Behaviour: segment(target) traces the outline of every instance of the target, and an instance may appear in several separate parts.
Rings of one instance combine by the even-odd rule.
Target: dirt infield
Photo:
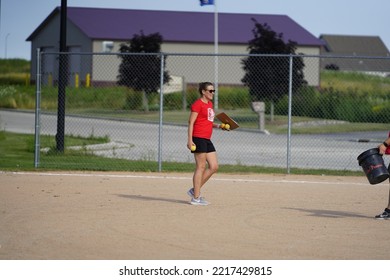
[[[390,242],[386,242],[390,228],[390,221],[378,221],[372,217],[382,211],[387,202],[388,192],[388,182],[373,186],[363,177],[298,176],[294,175],[231,175],[217,174],[207,184],[202,194],[212,203],[208,206],[191,206],[186,192],[191,184],[191,174],[153,173],[14,173],[1,172],[0,177],[0,259],[7,260],[30,259],[45,260],[52,259],[71,260],[117,260],[121,259],[136,260],[164,259],[169,260],[226,260],[230,259],[251,260],[257,259],[282,260],[363,259],[367,260],[390,259]]]

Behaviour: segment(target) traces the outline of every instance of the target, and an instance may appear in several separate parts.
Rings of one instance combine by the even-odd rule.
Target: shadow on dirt
[[[184,204],[188,204],[189,206],[189,201],[174,199],[158,197],[152,197],[140,195],[133,195],[115,194],[119,197],[131,199],[149,201],[159,201],[166,202]]]
[[[293,208],[283,208],[285,209],[294,210],[303,212],[308,213],[309,216],[323,217],[330,218],[340,218],[351,217],[371,219],[374,217],[366,216],[361,214],[349,212],[337,211],[331,210],[317,209],[313,209]]]

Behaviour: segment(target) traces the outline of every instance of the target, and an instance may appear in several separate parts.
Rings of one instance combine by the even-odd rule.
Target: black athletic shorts
[[[201,138],[195,137],[191,138],[196,146],[196,150],[194,152],[190,151],[193,153],[206,153],[215,152],[216,150],[213,144],[210,139]]]

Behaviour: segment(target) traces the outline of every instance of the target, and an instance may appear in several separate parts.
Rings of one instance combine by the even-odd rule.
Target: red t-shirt
[[[387,147],[386,152],[385,150],[385,154],[390,154],[390,147]],[[388,137],[390,137],[390,133],[389,131]]]
[[[215,115],[213,108],[213,103],[209,101],[206,105],[201,99],[198,99],[192,104],[191,109],[192,112],[197,112],[198,114],[197,118],[194,123],[193,134],[194,137],[204,138],[207,139],[211,139],[212,132],[213,128],[213,123]]]

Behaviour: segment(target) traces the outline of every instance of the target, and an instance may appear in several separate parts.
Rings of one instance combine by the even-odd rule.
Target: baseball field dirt
[[[384,260],[390,259],[390,242],[385,242],[390,231],[390,220],[374,220],[374,216],[382,212],[387,203],[389,188],[388,181],[375,185],[370,185],[364,176],[356,177],[248,174],[215,174],[202,190],[202,194],[211,204],[207,206],[193,206],[189,204],[190,199],[186,193],[192,183],[192,174],[186,173],[29,172],[0,172],[0,259],[5,260],[203,260]]]

